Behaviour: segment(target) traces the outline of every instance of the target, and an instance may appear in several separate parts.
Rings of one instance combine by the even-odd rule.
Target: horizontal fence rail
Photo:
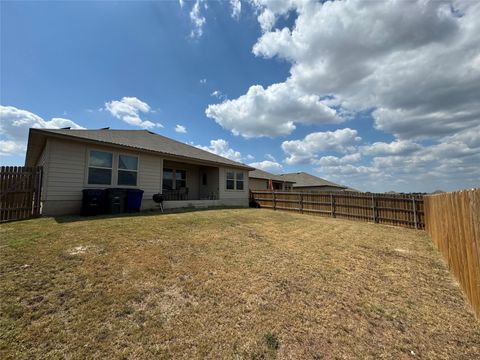
[[[457,192],[425,196],[426,230],[447,262],[450,269],[458,280],[478,319],[480,319],[480,189],[472,189]]]
[[[333,217],[351,219],[418,229],[424,229],[423,195],[397,194],[355,193],[338,192],[324,193],[292,192],[260,191],[251,191],[251,200],[261,207],[282,210]]]
[[[2,166],[0,169],[0,222],[25,219],[40,216],[40,198],[42,178],[42,167],[30,167]]]

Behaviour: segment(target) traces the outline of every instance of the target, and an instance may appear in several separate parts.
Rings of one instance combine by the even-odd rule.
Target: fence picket
[[[2,166],[0,170],[0,222],[25,219],[40,215],[40,196],[42,176],[43,172],[41,167],[24,167]]]
[[[359,193],[322,193],[263,191],[255,190],[251,192],[253,199],[262,207],[284,210],[288,210],[311,214],[360,220],[383,224],[394,225],[418,229],[424,229],[423,196],[417,195],[402,195]]]
[[[480,205],[480,189],[472,189],[457,192],[425,196],[425,229],[444,257],[450,269],[456,277],[471,305],[478,319],[480,319]]]

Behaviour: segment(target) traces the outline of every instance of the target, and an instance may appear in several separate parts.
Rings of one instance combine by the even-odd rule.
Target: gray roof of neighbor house
[[[241,168],[252,171],[252,167],[223,157],[198,148],[194,146],[188,145],[146,130],[124,130],[102,129],[94,130],[72,129],[30,129],[29,140],[29,148],[33,136],[38,135],[50,136],[68,138],[75,140],[81,140],[98,143],[115,145],[133,149],[157,153],[192,160],[199,160],[204,162]],[[29,149],[27,149],[27,155],[26,164],[29,160]]]
[[[293,181],[295,182],[293,186],[294,188],[303,187],[320,187],[325,186],[336,187],[344,189],[348,187],[341,185],[337,184],[315,176],[309,174],[304,172],[299,172],[295,173],[290,173],[279,175],[286,180]]]
[[[289,182],[293,183],[294,181],[287,180],[278,175],[273,174],[259,169],[255,169],[255,170],[249,172],[249,177],[252,178],[271,180],[270,179],[277,181],[285,182]]]

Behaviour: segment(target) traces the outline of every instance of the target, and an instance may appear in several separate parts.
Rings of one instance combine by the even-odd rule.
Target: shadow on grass
[[[54,218],[57,223],[69,223],[83,221],[101,220],[117,218],[134,217],[144,217],[175,214],[195,212],[201,212],[218,210],[231,209],[249,209],[245,207],[230,207],[220,206],[218,207],[198,208],[192,207],[188,207],[172,209],[165,209],[163,213],[159,210],[147,210],[139,212],[128,213],[114,214],[109,214],[93,216],[82,216],[78,215],[64,216],[58,216]]]

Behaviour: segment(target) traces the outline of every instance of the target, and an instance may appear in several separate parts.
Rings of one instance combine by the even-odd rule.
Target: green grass
[[[472,359],[480,352],[480,327],[452,276],[424,232],[365,223],[257,209],[225,209],[165,214],[129,215],[120,217],[40,219],[0,225],[0,359],[60,358],[229,358],[233,359],[308,358],[344,359],[379,358]]]

